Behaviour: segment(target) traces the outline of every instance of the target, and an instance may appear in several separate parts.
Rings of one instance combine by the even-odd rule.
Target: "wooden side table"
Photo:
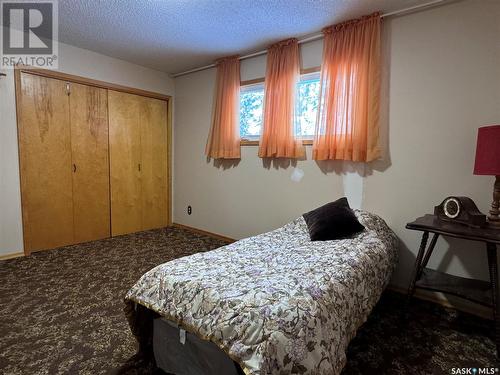
[[[497,246],[500,242],[500,230],[492,228],[473,228],[456,223],[440,221],[435,215],[425,215],[406,225],[406,229],[422,231],[423,235],[413,271],[407,297],[407,306],[410,301],[416,288],[424,289],[441,292],[457,296],[493,309],[493,314],[495,326],[495,338],[497,354],[497,358],[500,358],[500,301],[497,262]],[[475,241],[485,242],[488,259],[490,282],[460,277],[448,274],[427,268],[428,262],[440,235]],[[427,246],[429,233],[434,233],[428,247]]]

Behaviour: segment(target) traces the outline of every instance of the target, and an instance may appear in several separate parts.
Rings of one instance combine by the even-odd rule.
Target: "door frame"
[[[22,222],[23,228],[23,240],[24,254],[29,256],[31,252],[26,245],[25,224],[24,215],[25,207],[23,201],[22,181],[20,146],[20,119],[21,81],[21,73],[25,73],[55,79],[111,90],[162,100],[167,103],[167,189],[167,202],[168,206],[167,219],[167,226],[172,225],[172,121],[173,99],[171,95],[166,95],[154,92],[93,79],[52,70],[33,68],[21,65],[17,65],[14,71],[16,115],[18,146],[19,170],[21,193]]]

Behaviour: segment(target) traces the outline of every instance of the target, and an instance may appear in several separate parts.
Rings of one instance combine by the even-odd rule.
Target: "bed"
[[[139,351],[153,351],[153,336],[160,319],[174,328],[174,340],[184,346],[182,335],[187,333],[215,347],[236,363],[245,374],[281,374],[294,373],[339,374],[346,363],[346,349],[357,330],[365,321],[385,288],[397,263],[398,238],[378,215],[359,210],[354,210],[356,216],[366,229],[350,238],[332,241],[311,241],[304,218],[300,217],[276,230],[241,240],[218,249],[173,260],[158,266],[143,275],[125,296],[126,312],[132,331],[139,341]]]

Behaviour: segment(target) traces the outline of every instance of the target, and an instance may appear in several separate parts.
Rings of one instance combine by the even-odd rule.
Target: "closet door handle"
[[[73,164],[73,172],[76,173],[77,169],[76,164]]]
[[[141,171],[141,165],[139,162],[138,167],[138,171]]]

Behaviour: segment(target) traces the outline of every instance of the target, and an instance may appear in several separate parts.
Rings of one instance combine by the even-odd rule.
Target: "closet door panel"
[[[144,230],[168,226],[168,217],[167,196],[168,192],[167,185],[167,115],[167,102],[161,100],[150,98],[143,98],[141,110],[141,141],[142,171],[141,175],[142,185],[142,225]]]
[[[141,183],[140,174],[141,153],[140,110],[142,98],[135,95],[108,90],[109,129],[110,163],[111,209],[111,231],[113,236],[142,230],[141,220],[142,216]]]
[[[105,238],[110,236],[110,206],[109,183],[108,132],[107,90],[85,85],[71,83],[70,106],[71,135],[72,143],[74,223],[75,239],[76,243]]]
[[[25,245],[25,252],[53,248],[73,243],[73,214],[70,131],[69,112],[69,103],[66,87],[66,82],[21,72],[18,90],[18,121],[21,183]]]

